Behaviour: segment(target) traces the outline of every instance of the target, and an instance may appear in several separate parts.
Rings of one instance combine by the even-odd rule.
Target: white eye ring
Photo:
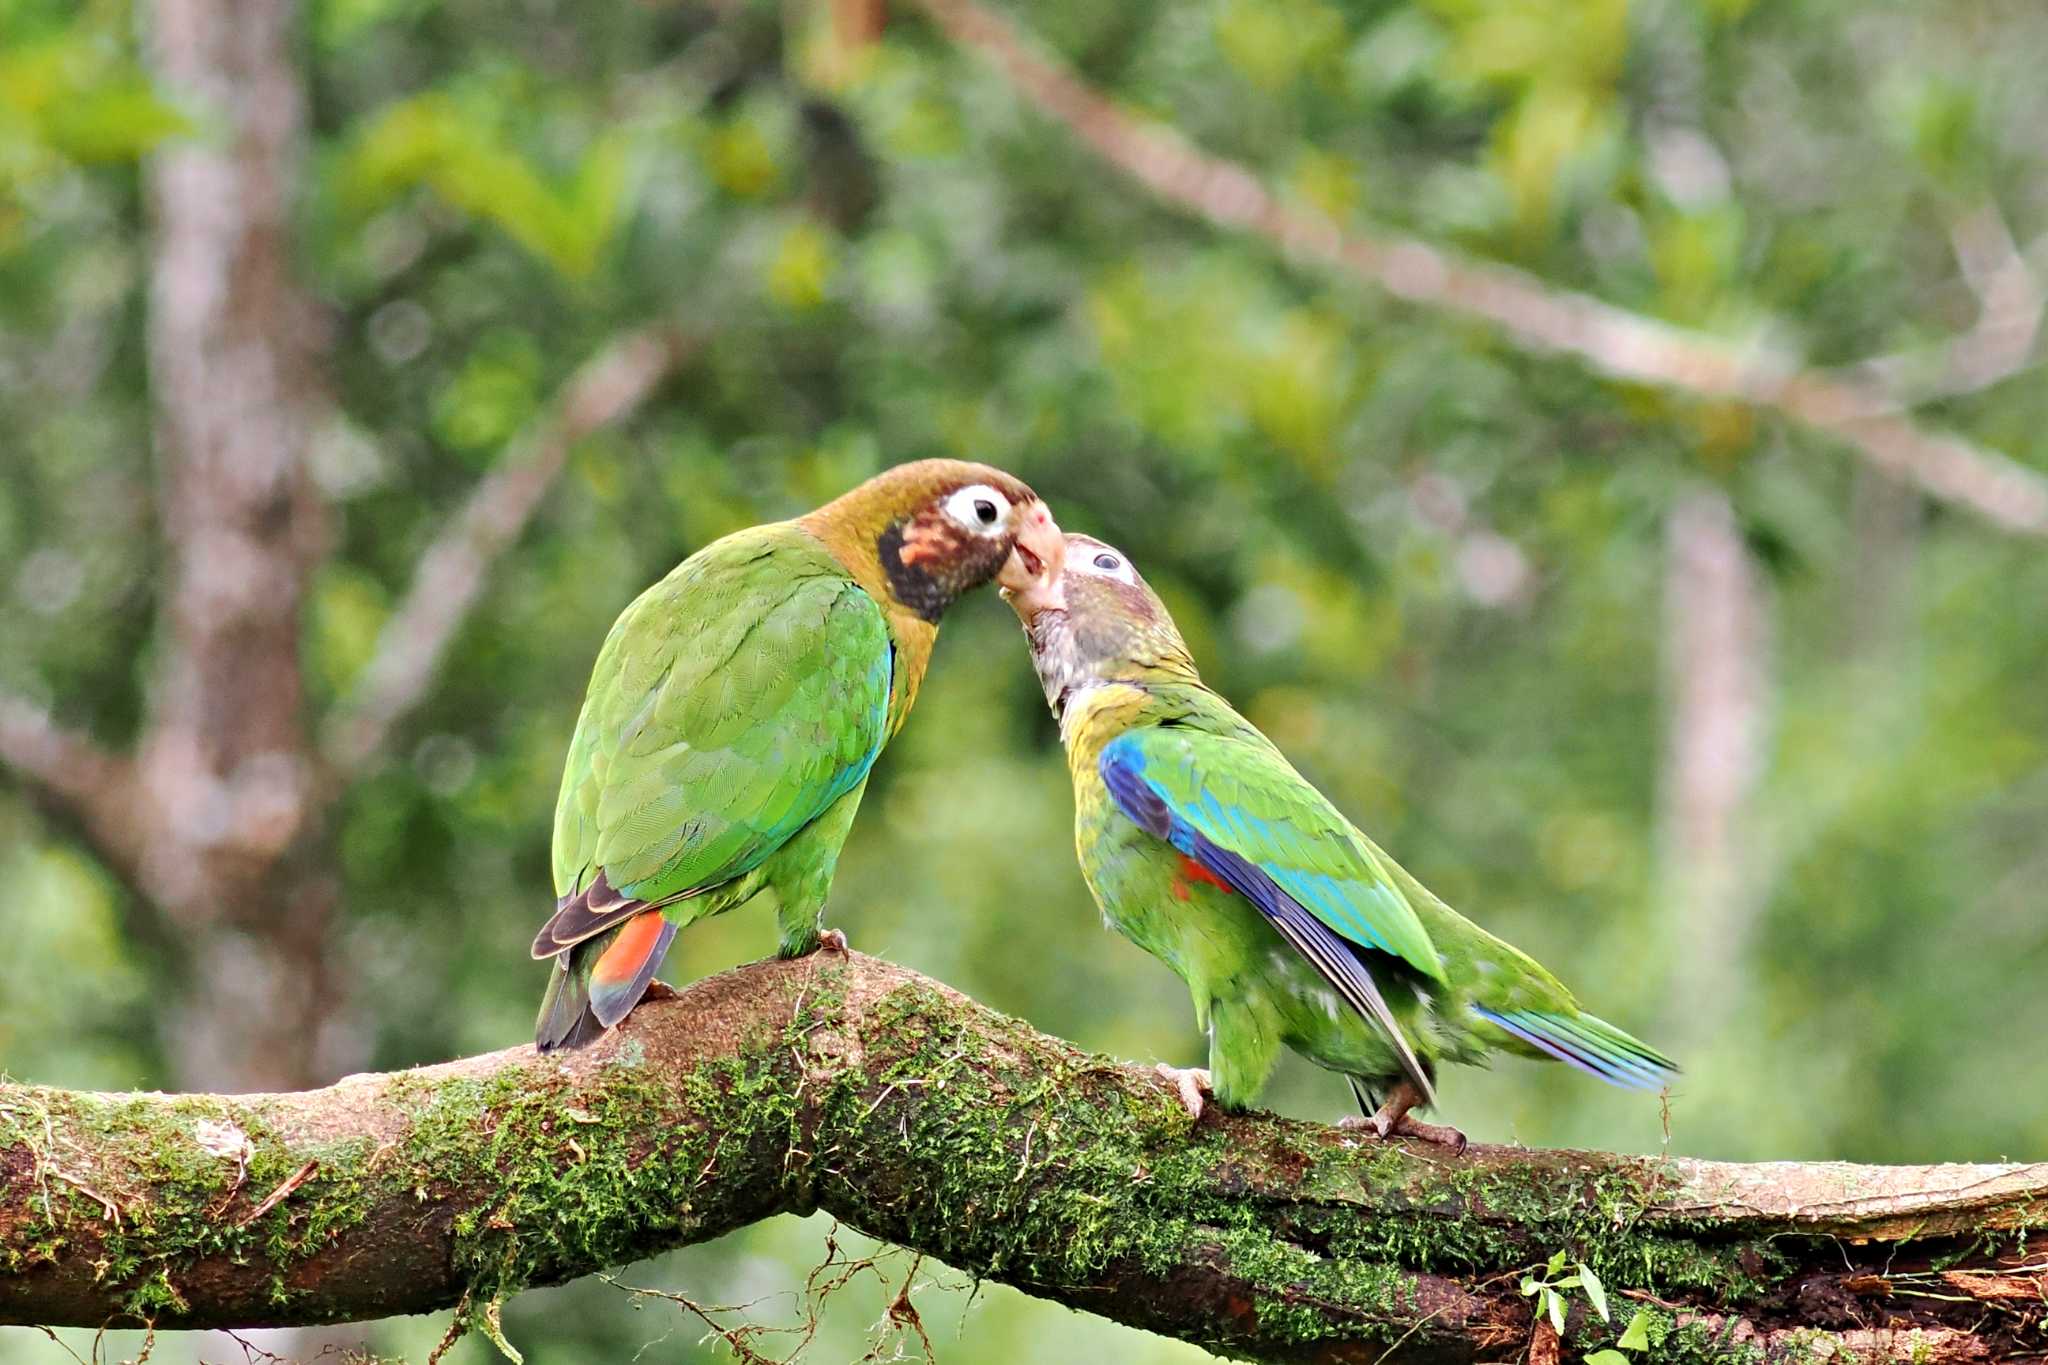
[[[1130,562],[1120,553],[1106,547],[1099,547],[1082,557],[1070,562],[1073,567],[1084,573],[1094,576],[1111,578],[1133,586],[1137,583],[1136,573]]]
[[[1002,493],[986,485],[976,484],[960,488],[947,497],[942,509],[949,518],[964,528],[978,535],[993,536],[1002,533],[1008,522],[1011,504]]]

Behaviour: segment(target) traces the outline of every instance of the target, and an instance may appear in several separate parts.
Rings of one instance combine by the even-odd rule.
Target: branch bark
[[[981,53],[1029,100],[1115,168],[1166,201],[1221,228],[1255,233],[1291,257],[1339,269],[1411,303],[1490,323],[1524,349],[1568,353],[1604,374],[1696,397],[1739,402],[1844,441],[1879,469],[2013,532],[2048,536],[2048,477],[1956,434],[1922,427],[1900,412],[1894,394],[1866,379],[1808,370],[1797,358],[1756,344],[1740,345],[1630,312],[1584,294],[1560,290],[1512,267],[1468,259],[1410,237],[1349,231],[1313,209],[1281,201],[1245,166],[1194,148],[1174,129],[1130,115],[1002,16],[975,0],[918,0],[954,42]]]
[[[2048,1348],[2039,1313],[2048,1264],[2023,1258],[2024,1230],[2048,1217],[2048,1165],[1888,1167],[1779,1163],[1759,1165],[1481,1147],[1462,1158],[1263,1115],[1215,1116],[1191,1127],[1171,1090],[1150,1072],[1085,1054],[905,970],[867,957],[749,965],[640,1008],[610,1040],[561,1060],[520,1048],[412,1072],[351,1077],[323,1091],[245,1097],[83,1094],[7,1084],[0,1100],[0,1322],[87,1325],[146,1319],[163,1328],[327,1323],[469,1305],[479,1315],[520,1286],[564,1280],[784,1213],[824,1209],[864,1231],[1050,1300],[1263,1361],[1475,1362],[1512,1356],[1533,1330],[1516,1274],[1561,1249],[1599,1269],[1623,1317],[1646,1311],[1658,1360],[1827,1359],[1958,1361],[2017,1360]],[[1578,1306],[1566,1326],[1565,1348],[1579,1352],[1619,1335]]]
[[[382,750],[395,726],[427,694],[442,658],[482,590],[491,566],[520,535],[577,442],[632,413],[696,348],[697,344],[666,325],[652,325],[621,334],[575,372],[543,417],[517,439],[503,460],[479,483],[456,518],[422,557],[411,588],[382,630],[370,662],[325,727],[327,760],[341,776],[353,775]]]

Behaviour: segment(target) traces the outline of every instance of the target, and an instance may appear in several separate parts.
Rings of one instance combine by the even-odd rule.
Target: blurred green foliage
[[[524,948],[548,902],[547,835],[558,768],[595,648],[621,605],[716,534],[803,510],[892,461],[943,453],[994,461],[1033,481],[1067,523],[1127,547],[1177,612],[1207,672],[1363,825],[1451,901],[1552,965],[1594,1008],[1680,1056],[1689,1078],[1669,1110],[1671,1147],[1701,1155],[1923,1161],[2039,1155],[2048,1123],[2025,1077],[2048,1027],[2048,554],[1969,518],[1889,493],[1845,451],[1749,415],[1611,384],[1162,211],[909,13],[851,52],[800,5],[318,0],[301,43],[312,110],[298,261],[325,309],[335,413],[313,450],[336,547],[310,604],[305,655],[317,705],[353,679],[425,543],[565,376],[619,328],[668,317],[710,343],[625,429],[586,441],[484,601],[394,759],[348,793],[336,825],[361,1054],[390,1067],[523,1040],[542,979]],[[2048,233],[2048,10],[1992,0],[1912,7],[1851,0],[1397,0],[1050,2],[1017,13],[1091,79],[1326,211],[1502,259],[1635,310],[1843,363],[1942,340],[1976,320],[1949,238],[1960,217],[1995,207],[2023,244]],[[135,15],[115,0],[0,0],[0,679],[117,746],[133,736],[149,666],[157,573],[142,323],[148,238],[137,159],[166,137],[209,135],[209,112],[145,80]],[[841,868],[832,915],[854,940],[1094,1049],[1185,1064],[1201,1055],[1179,983],[1100,927],[1071,859],[1066,775],[1012,621],[991,597],[950,619],[918,716],[881,765]],[[1747,813],[1761,908],[1737,952],[1741,983],[1710,1024],[1671,1009],[1686,976],[1659,834],[1665,511],[1693,484],[1724,488],[1761,563],[1773,625],[1766,773]],[[0,1062],[16,1077],[100,1088],[163,1085],[178,955],[137,935],[112,882],[11,795],[0,802],[10,952],[0,964]],[[1551,1068],[1446,1077],[1447,1115],[1481,1139],[1657,1150],[1658,1107]],[[1194,1354],[1004,1291],[920,1295],[942,1359],[1178,1361]],[[515,1302],[506,1329],[534,1362],[718,1358],[677,1311],[589,1282]],[[789,1295],[822,1256],[819,1228],[785,1221],[632,1272],[713,1303]],[[1927,415],[2048,467],[2048,389],[2033,366]],[[685,979],[767,952],[771,927],[744,912],[691,930],[667,974]],[[885,1300],[878,1282],[830,1303],[814,1360],[854,1359]],[[1343,1087],[1290,1062],[1270,1100],[1301,1116],[1342,1113]],[[439,1323],[380,1327],[378,1347],[423,1358]],[[48,1359],[44,1338],[8,1333],[0,1361]]]

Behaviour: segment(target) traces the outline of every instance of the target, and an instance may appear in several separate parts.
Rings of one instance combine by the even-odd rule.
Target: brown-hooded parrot
[[[1197,1118],[1209,1093],[1230,1110],[1253,1101],[1283,1046],[1348,1077],[1378,1135],[1399,1132],[1463,1146],[1462,1134],[1409,1117],[1410,1109],[1433,1102],[1433,1078],[1440,1059],[1478,1065],[1495,1053],[1553,1059],[1616,1086],[1656,1091],[1674,1079],[1677,1066],[1656,1050],[1591,1014],[1541,965],[1449,908],[1343,816],[1255,727],[1205,684],[1167,610],[1122,552],[1090,537],[1070,534],[1062,568],[1004,590],[1025,625],[1048,701],[1059,721],[1075,791],[1077,846],[1083,874],[1109,925],[1182,975],[1210,1041],[1207,1071],[1164,1068]]]
[[[911,711],[944,611],[963,593],[999,577],[1022,584],[1056,564],[1064,541],[1044,505],[1028,486],[993,467],[932,459],[892,468],[803,517],[735,532],[699,550],[624,609],[601,648],[566,761],[552,840],[557,907],[532,944],[533,956],[554,962],[535,1032],[540,1050],[587,1044],[623,1018],[641,998],[679,927],[765,894],[775,904],[783,956],[807,954],[821,943],[821,915],[839,854],[875,759]]]

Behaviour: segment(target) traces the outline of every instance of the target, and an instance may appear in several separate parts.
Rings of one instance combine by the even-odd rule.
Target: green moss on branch
[[[868,959],[818,958],[745,967],[638,1010],[614,1039],[562,1060],[518,1049],[419,1071],[349,1078],[322,1092],[242,1097],[81,1094],[0,1086],[0,1321],[85,1325],[149,1319],[162,1327],[318,1323],[481,1303],[723,1233],[773,1214],[825,1208],[853,1226],[1027,1291],[1230,1353],[1261,1359],[1474,1361],[1511,1355],[1530,1329],[1516,1274],[1560,1249],[1595,1267],[1616,1297],[1656,1306],[1659,1359],[1818,1358],[1886,1319],[1936,1360],[1957,1341],[2038,1347],[2025,1315],[2003,1313],[1995,1297],[1889,1298],[1885,1277],[1922,1264],[1952,1275],[2012,1271],[2005,1257],[2043,1213],[2048,1174],[2032,1168],[1729,1167],[1583,1153],[1477,1149],[1463,1158],[1263,1116],[1189,1119],[1151,1073],[1080,1052],[911,973]],[[1580,1312],[1566,1332],[1575,1351],[1613,1339]]]

